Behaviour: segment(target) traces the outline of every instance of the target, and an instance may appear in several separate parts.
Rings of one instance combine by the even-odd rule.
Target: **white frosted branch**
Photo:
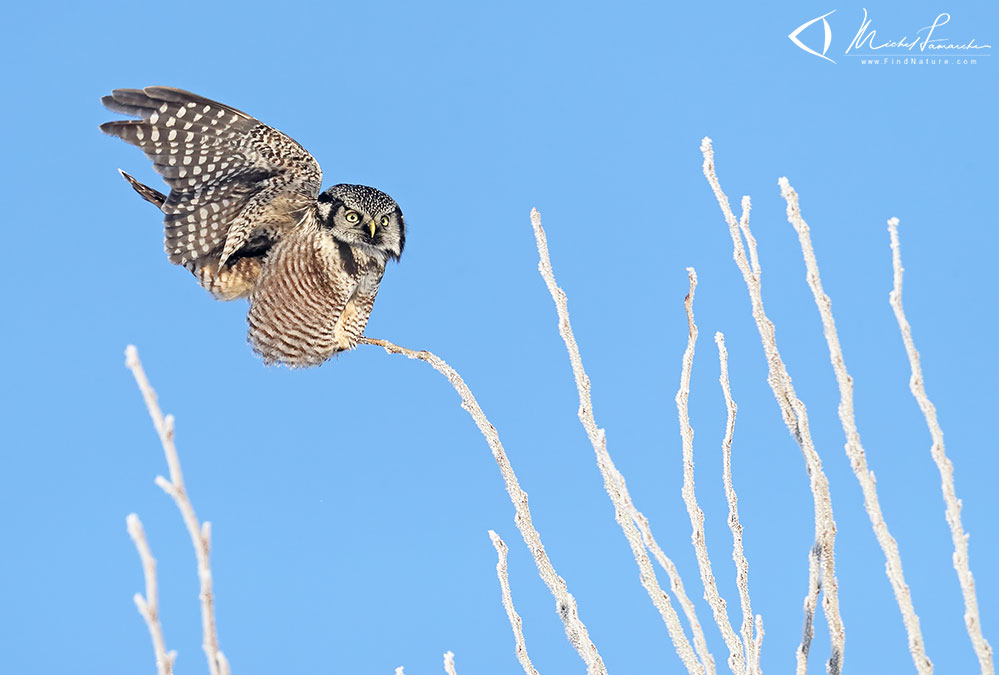
[[[831,652],[827,665],[828,675],[837,675],[841,672],[845,643],[845,631],[840,613],[834,556],[836,527],[834,522],[829,485],[810,434],[806,409],[795,393],[790,377],[777,348],[774,325],[767,316],[763,307],[759,265],[755,242],[749,228],[749,198],[743,198],[744,212],[741,222],[736,220],[715,172],[714,157],[710,139],[705,137],[702,142],[703,172],[713,191],[728,225],[733,244],[733,255],[748,290],[756,323],[768,364],[768,382],[780,408],[784,422],[801,449],[809,476],[815,514],[815,543],[809,554],[809,590],[805,599],[805,625],[802,642],[797,653],[797,674],[806,675],[807,659],[813,627],[814,611],[820,588],[823,593],[823,608],[829,629]],[[742,239],[745,235],[750,251],[749,261]]]
[[[728,664],[734,675],[742,675],[745,669],[744,647],[731,625],[724,600],[718,591],[706,545],[704,522],[704,514],[697,502],[695,492],[693,446],[694,431],[690,423],[688,402],[690,390],[690,381],[698,332],[693,313],[693,302],[697,284],[697,275],[693,267],[687,269],[689,280],[689,291],[684,301],[688,325],[688,339],[682,362],[680,385],[675,397],[682,443],[683,471],[683,484],[681,492],[692,527],[691,541],[693,545],[704,590],[704,596],[713,613],[714,618],[729,651]]]
[[[820,577],[821,573],[820,568],[821,550],[817,541],[809,551],[808,560],[808,585],[803,604],[804,616],[801,641],[796,653],[796,675],[807,675],[807,663],[812,640],[814,636],[814,622],[816,610],[822,589]]]
[[[229,665],[223,653],[219,650],[214,611],[214,601],[210,563],[210,523],[200,524],[185,490],[179,457],[174,442],[174,418],[170,415],[164,416],[160,409],[155,391],[150,384],[138,356],[137,350],[132,344],[125,349],[126,365],[132,373],[143,397],[164,451],[169,469],[170,480],[157,475],[155,483],[174,499],[190,535],[195,550],[200,586],[200,598],[203,633],[203,646],[211,675],[229,675]]]
[[[220,675],[231,675],[231,669],[229,663],[227,659],[222,651],[218,651],[216,655],[219,666],[219,671]]]
[[[634,506],[628,493],[624,477],[615,467],[607,450],[605,432],[596,425],[590,392],[590,381],[585,372],[569,318],[566,293],[556,284],[548,250],[547,240],[538,211],[534,208],[530,214],[539,253],[539,270],[555,303],[559,319],[558,330],[567,348],[579,396],[578,416],[596,453],[597,463],[603,477],[605,488],[614,506],[616,520],[624,533],[639,567],[640,580],[663,619],[677,652],[689,673],[715,673],[714,661],[707,649],[703,634],[692,605],[686,595],[675,567],[663,553],[653,538],[646,519]],[[701,662],[697,659],[668,596],[659,585],[646,548],[647,544],[667,570],[674,590],[691,624],[695,642]]]
[[[810,229],[801,214],[798,196],[786,178],[782,177],[778,180],[782,195],[787,204],[787,218],[797,232],[807,272],[807,281],[820,314],[831,361],[840,392],[839,415],[846,440],[845,450],[863,493],[865,507],[877,540],[885,556],[886,561],[885,570],[899,607],[907,634],[909,647],[917,672],[921,675],[931,675],[933,666],[926,653],[918,616],[913,605],[909,588],[905,580],[898,546],[887,525],[880,506],[874,474],[868,467],[866,456],[855,421],[853,393],[853,380],[847,370],[832,311],[831,300],[823,290],[817,261],[810,237]]]
[[[395,669],[395,675],[405,675],[404,672],[404,666],[400,666]]]
[[[606,674],[606,668],[583,623],[578,616],[578,607],[565,582],[556,572],[541,541],[540,535],[534,527],[528,504],[528,496],[521,488],[494,426],[489,422],[472,393],[458,373],[439,357],[429,351],[414,351],[383,340],[362,337],[359,343],[383,347],[389,354],[398,354],[427,363],[447,379],[461,398],[461,406],[472,418],[487,442],[498,465],[515,510],[515,522],[535,561],[540,576],[555,598],[557,611],[565,627],[567,638],[586,664],[589,675]]]
[[[497,552],[498,560],[496,568],[502,594],[502,601],[512,628],[515,639],[515,649],[518,660],[527,675],[538,675],[538,672],[532,664],[528,655],[522,625],[522,619],[516,611],[513,602],[508,578],[507,557],[508,547],[495,531],[489,530],[489,535],[493,545]]]
[[[158,613],[158,596],[156,572],[156,562],[149,547],[142,524],[137,515],[133,513],[128,515],[126,520],[128,532],[139,554],[143,569],[145,582],[145,596],[137,592],[133,598],[139,612],[147,625],[153,645],[158,675],[172,675],[176,652],[167,652],[161,624]]]
[[[454,662],[454,656],[453,652],[449,651],[444,654],[444,667],[447,675],[457,675]]]
[[[764,635],[763,623],[761,615],[757,615],[755,619],[755,627],[756,635],[754,643],[754,653],[755,661],[752,665],[752,672],[757,675],[761,674],[760,657],[762,650],[762,643]]]
[[[982,633],[974,581],[969,565],[968,536],[964,531],[960,516],[961,501],[957,498],[953,474],[953,466],[945,451],[943,435],[934,406],[926,394],[920,360],[902,304],[902,288],[903,272],[898,234],[898,218],[892,218],[888,222],[892,254],[893,274],[893,289],[890,294],[890,302],[900,329],[911,370],[910,389],[924,415],[932,439],[931,454],[941,476],[941,486],[946,507],[945,514],[951,533],[954,547],[953,562],[962,592],[965,605],[965,623],[983,675],[992,675],[994,671],[992,649]]]
[[[743,546],[743,530],[738,513],[738,502],[731,473],[731,455],[737,406],[732,398],[728,372],[728,356],[723,334],[717,331],[714,338],[719,352],[720,374],[719,380],[725,400],[727,413],[725,433],[722,443],[723,461],[723,482],[729,509],[728,522],[733,538],[733,551],[732,556],[737,572],[737,585],[739,592],[742,615],[741,634],[746,653],[746,675],[761,675],[760,652],[762,633],[758,633],[756,641],[753,637],[753,618],[748,583],[748,561],[745,556]],[[757,617],[761,626],[763,618]],[[748,209],[744,209],[744,213],[748,213]]]

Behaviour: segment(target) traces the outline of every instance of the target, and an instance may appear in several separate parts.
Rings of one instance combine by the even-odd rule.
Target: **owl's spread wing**
[[[293,139],[238,110],[182,90],[165,87],[147,87],[141,90],[119,88],[101,100],[112,111],[142,118],[138,120],[116,121],[101,125],[102,130],[144,150],[171,189],[161,208],[165,215],[166,247],[170,261],[182,265],[222,248],[220,265],[247,242],[255,227],[287,221],[293,224],[303,217],[305,211],[313,208],[321,187],[322,173],[316,160]]]
[[[357,282],[336,260],[331,238],[314,227],[307,227],[285,235],[271,250],[251,299],[251,305],[248,315],[249,339],[254,349],[268,363],[280,362],[292,367],[318,365],[337,352],[352,346],[343,342],[338,320],[357,288]]]

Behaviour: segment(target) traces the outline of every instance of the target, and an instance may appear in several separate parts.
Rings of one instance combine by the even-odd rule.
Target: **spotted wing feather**
[[[306,150],[288,136],[231,107],[182,90],[165,87],[147,87],[143,89],[117,89],[101,100],[109,110],[141,118],[137,120],[107,122],[100,129],[144,150],[171,189],[160,209],[165,213],[165,246],[171,262],[183,265],[210,254],[220,256],[220,265],[247,242],[257,228],[280,222],[288,225],[301,220],[305,211],[313,208],[321,187],[322,174],[317,162]]]

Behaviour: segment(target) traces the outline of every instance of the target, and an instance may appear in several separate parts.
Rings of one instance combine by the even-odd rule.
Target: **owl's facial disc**
[[[334,234],[343,239],[349,243],[374,245],[376,242],[377,220],[359,208],[352,208],[348,205],[341,203],[330,213],[330,220]]]
[[[368,254],[397,259],[401,256],[405,241],[405,227],[401,211],[395,201],[384,192],[365,186],[341,184],[330,188],[318,197],[319,212],[323,223],[339,241],[368,250]]]

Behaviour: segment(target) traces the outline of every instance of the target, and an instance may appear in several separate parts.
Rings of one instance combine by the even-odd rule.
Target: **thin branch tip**
[[[515,511],[514,521],[533,557],[540,576],[556,600],[556,606],[568,608],[566,612],[558,612],[564,625],[567,638],[587,666],[588,673],[592,675],[606,675],[606,668],[596,647],[590,638],[586,627],[580,619],[576,601],[569,592],[565,580],[557,573],[548,556],[538,532],[534,527],[527,500],[527,495],[522,489],[495,428],[485,415],[473,394],[458,372],[436,354],[428,351],[416,352],[383,340],[362,337],[360,343],[383,346],[388,353],[424,361],[447,379],[461,399],[461,406],[471,417],[486,441],[498,466]]]
[[[538,216],[532,220],[539,257],[538,268],[555,305],[558,318],[558,330],[567,350],[579,398],[578,417],[593,447],[606,490],[615,510],[615,517],[628,542],[640,571],[640,580],[665,624],[678,655],[691,675],[715,675],[715,666],[694,608],[685,591],[677,569],[655,541],[646,518],[632,503],[623,475],[616,468],[606,447],[606,434],[595,422],[591,392],[591,383],[584,369],[578,344],[573,333],[569,316],[567,295],[557,284],[551,263],[547,241]],[[650,550],[669,575],[671,587],[691,626],[695,642],[692,648],[668,595],[659,585],[649,555]]]
[[[832,310],[832,301],[823,288],[818,264],[810,234],[810,229],[802,215],[798,195],[785,177],[779,181],[782,195],[786,202],[787,219],[797,233],[806,271],[806,278],[821,319],[832,368],[839,388],[840,400],[838,411],[846,442],[845,450],[863,494],[864,505],[877,541],[885,557],[885,571],[894,593],[907,634],[910,652],[919,675],[932,675],[932,665],[926,654],[918,616],[913,605],[909,588],[905,580],[900,553],[896,541],[890,532],[881,508],[873,473],[868,467],[866,454],[855,419],[854,408],[854,381],[847,369]],[[840,664],[842,655],[841,646],[834,654],[837,669]]]
[[[508,548],[506,544],[495,531],[489,529],[489,535],[497,554],[497,575],[501,588],[502,602],[507,614],[515,639],[515,653],[526,675],[539,675],[529,658],[523,631],[523,621],[514,606],[509,583],[507,562]]]
[[[821,567],[817,556],[809,552],[809,589],[805,598],[806,630],[799,648],[796,668],[798,675],[806,674],[808,648],[811,638],[812,617],[817,606],[820,592],[824,593],[823,610],[826,616],[831,644],[829,667],[841,665],[845,636],[838,598],[838,587],[835,575],[834,551],[836,530],[828,480],[822,468],[821,460],[810,434],[806,408],[794,391],[790,376],[778,350],[774,324],[764,311],[760,281],[761,273],[756,242],[749,225],[748,210],[744,211],[741,221],[737,220],[717,176],[710,139],[702,141],[703,171],[728,226],[733,246],[733,257],[743,277],[751,302],[754,320],[757,326],[768,365],[768,380],[786,426],[800,448],[806,465],[813,502],[816,541],[822,546]]]
[[[126,364],[131,371],[146,405],[148,412],[159,437],[169,470],[170,480],[160,475],[156,476],[154,483],[172,497],[181,515],[195,550],[200,586],[200,597],[203,634],[203,648],[208,662],[210,675],[229,675],[228,663],[218,646],[209,556],[209,542],[205,535],[211,531],[209,523],[200,524],[185,489],[179,457],[174,441],[174,420],[172,415],[163,416],[155,391],[150,384],[134,346],[130,345],[126,348]],[[145,617],[153,637],[158,671],[158,675],[170,675],[172,671],[172,660],[162,643],[162,631],[156,618],[155,563],[150,552],[140,525],[132,527],[133,519],[129,515],[127,522],[137,546],[146,571],[147,591],[145,600],[149,610]]]
[[[961,502],[956,493],[953,465],[946,452],[943,432],[938,419],[935,407],[927,394],[919,354],[914,342],[911,326],[905,315],[902,299],[903,269],[897,228],[899,218],[892,218],[888,221],[893,273],[893,287],[888,299],[896,318],[910,366],[909,388],[923,414],[931,439],[930,454],[938,469],[945,506],[945,518],[950,529],[954,551],[952,559],[962,593],[965,609],[964,617],[967,631],[979,662],[982,675],[992,675],[994,668],[992,647],[985,638],[982,631],[977,596],[969,559],[968,534],[964,532],[960,514]]]

